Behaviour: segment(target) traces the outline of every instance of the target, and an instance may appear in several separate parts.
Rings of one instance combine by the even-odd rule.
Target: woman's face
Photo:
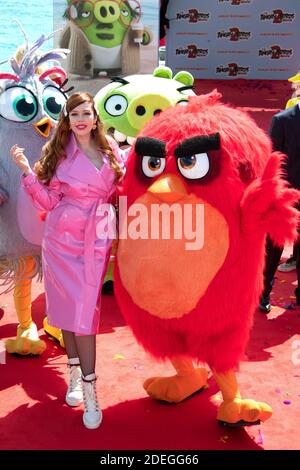
[[[300,96],[300,83],[298,84],[297,82],[297,85],[295,87],[295,92],[296,96]]]
[[[73,133],[78,136],[85,136],[90,134],[96,121],[94,114],[93,107],[91,103],[86,102],[79,105],[71,111],[70,110],[69,115],[70,127]]]

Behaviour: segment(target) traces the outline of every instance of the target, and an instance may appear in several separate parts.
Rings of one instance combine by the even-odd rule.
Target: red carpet
[[[253,80],[238,79],[234,80],[197,80],[195,86],[195,94],[207,93],[216,88],[223,96],[222,100],[226,103],[239,107],[250,114],[261,128],[267,131],[271,121],[272,115],[284,108],[287,101],[291,96],[291,85],[286,81],[276,80],[272,81],[266,80]]]
[[[169,405],[156,402],[147,397],[142,387],[143,380],[149,376],[173,374],[172,369],[168,364],[159,364],[148,357],[138,345],[120,315],[114,297],[103,296],[102,330],[97,340],[98,353],[97,360],[98,389],[104,416],[103,423],[99,429],[94,431],[86,430],[82,424],[81,409],[70,409],[64,402],[66,387],[66,371],[64,350],[46,337],[41,329],[41,336],[47,343],[47,350],[40,358],[19,358],[6,355],[6,364],[0,364],[0,449],[166,449],[246,449],[250,450],[273,449],[300,449],[300,341],[298,346],[293,341],[300,340],[300,309],[290,310],[285,308],[292,300],[295,281],[295,271],[287,274],[279,273],[273,295],[273,304],[277,305],[267,317],[257,311],[245,359],[241,366],[239,381],[243,396],[266,401],[273,407],[274,415],[266,424],[250,428],[229,430],[219,427],[216,421],[216,407],[221,400],[215,382],[211,379],[209,388],[178,405]],[[252,115],[263,128],[268,129],[271,115],[282,107],[289,96],[289,86],[284,82],[237,81],[197,81],[197,92],[206,92],[216,87],[223,93],[224,101],[249,109]],[[11,295],[2,295],[0,299],[0,336],[2,340],[15,335],[17,325]],[[44,312],[44,298],[42,284],[35,284],[33,292],[33,315],[40,329]],[[299,355],[292,347],[293,343],[298,347]],[[293,352],[297,361],[292,362]]]

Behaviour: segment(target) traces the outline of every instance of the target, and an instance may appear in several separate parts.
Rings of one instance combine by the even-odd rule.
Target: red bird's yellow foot
[[[272,408],[267,404],[263,402],[258,402],[251,399],[246,399],[236,398],[231,401],[226,401],[222,403],[219,409],[217,414],[217,418],[220,424],[233,427],[238,426],[247,426],[251,425],[258,424],[262,421],[263,422],[270,418],[272,414]]]
[[[172,403],[177,403],[182,401],[201,389],[208,387],[207,382],[207,371],[203,368],[193,369],[191,373],[184,375],[176,375],[169,377],[153,377],[148,379],[144,382],[143,386],[149,396],[154,399],[166,401]]]
[[[37,328],[35,323],[31,322],[28,328],[23,328],[19,325],[17,329],[17,335],[16,339],[10,339],[5,342],[5,346],[8,353],[12,354],[29,355],[41,355],[44,351],[46,349],[46,345],[44,341],[39,339]]]
[[[43,324],[44,330],[48,335],[52,337],[59,342],[60,346],[64,348],[64,342],[62,332],[61,330],[55,327],[53,327],[50,325],[49,325],[47,317],[45,317],[43,321]]]

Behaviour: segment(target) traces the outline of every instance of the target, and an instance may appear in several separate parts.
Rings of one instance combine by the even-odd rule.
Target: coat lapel
[[[104,156],[103,161],[103,166],[99,171],[90,160],[83,153],[77,146],[75,138],[73,133],[70,138],[70,141],[66,149],[68,164],[66,168],[65,166],[66,174],[70,177],[76,179],[82,182],[96,187],[100,189],[101,187],[106,190],[108,190],[108,187],[106,179],[107,170],[111,171],[108,165],[107,159]]]
[[[102,183],[101,171],[98,171],[91,161],[79,150],[74,157],[71,165],[68,170],[68,176],[90,185],[97,186]]]

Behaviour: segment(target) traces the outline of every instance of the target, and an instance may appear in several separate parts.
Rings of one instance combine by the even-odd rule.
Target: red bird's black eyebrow
[[[135,147],[135,151],[137,155],[144,156],[151,156],[159,158],[165,158],[166,154],[166,147],[165,143],[161,140],[155,138],[149,137],[140,137],[136,139]]]
[[[220,137],[219,133],[215,133],[216,134],[194,136],[194,137],[185,140],[178,144],[175,149],[174,154],[176,158],[180,158],[201,153],[205,153],[211,150],[220,150]]]

